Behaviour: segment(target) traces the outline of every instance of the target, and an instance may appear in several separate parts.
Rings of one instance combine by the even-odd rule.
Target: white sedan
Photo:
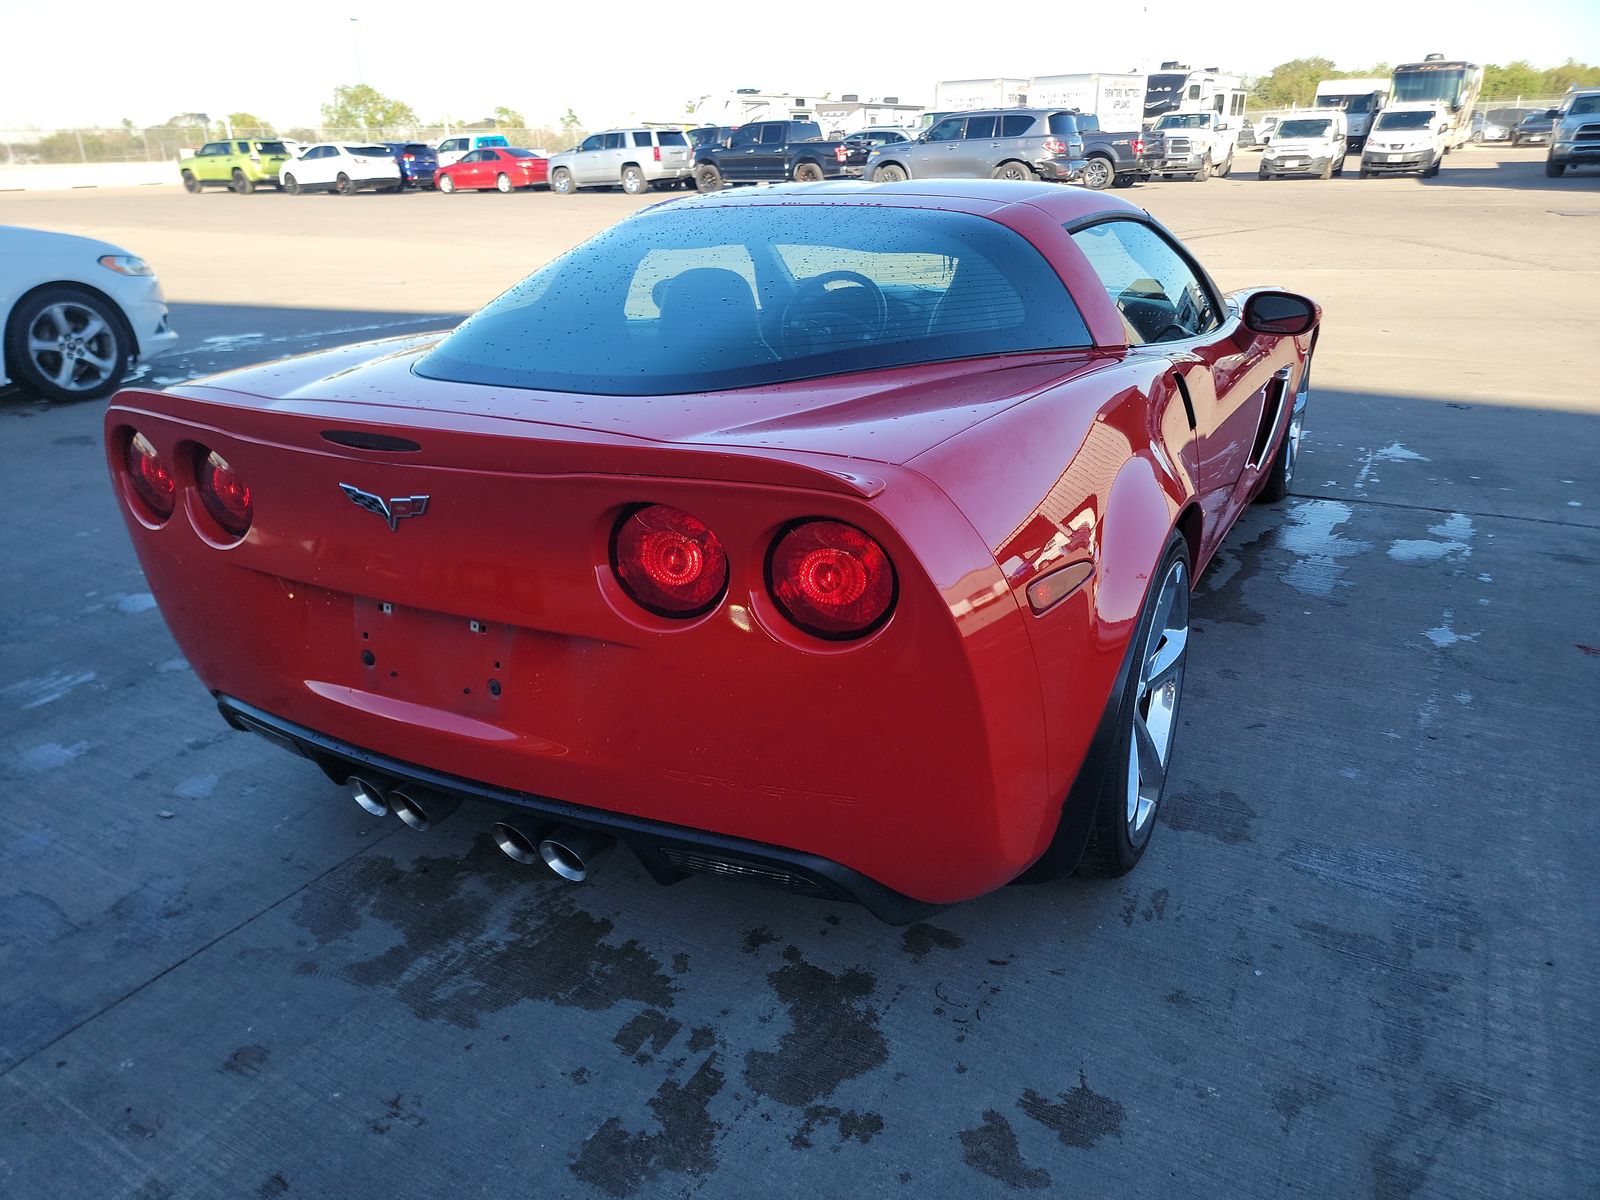
[[[52,402],[105,397],[117,388],[131,366],[168,351],[176,341],[160,283],[147,263],[118,246],[85,237],[11,226],[0,226],[0,322],[4,352],[0,359],[0,384],[13,382]]]
[[[342,195],[350,195],[365,187],[387,190],[400,190],[403,186],[402,172],[391,148],[382,145],[326,143],[309,146],[298,158],[282,164],[278,180],[284,191],[294,194],[315,191],[332,191]]]

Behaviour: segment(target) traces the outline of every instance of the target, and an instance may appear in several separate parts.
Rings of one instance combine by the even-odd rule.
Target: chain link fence
[[[136,127],[0,130],[0,166],[174,162],[209,141],[231,139],[292,139],[304,144],[328,141],[359,143],[384,142],[421,142],[434,146],[448,136],[493,134],[505,137],[510,145],[554,152],[576,144],[586,133],[576,126],[515,128],[420,125],[368,128],[305,127],[280,130],[195,124]]]

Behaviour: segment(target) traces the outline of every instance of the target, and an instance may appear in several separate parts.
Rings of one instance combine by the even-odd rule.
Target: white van
[[[1296,176],[1326,179],[1342,174],[1348,143],[1348,124],[1346,114],[1339,109],[1319,109],[1280,118],[1274,130],[1270,144],[1263,152],[1258,174],[1263,180]]]
[[[437,146],[438,167],[442,168],[453,165],[461,160],[467,153],[484,148],[509,149],[509,143],[503,135],[491,134],[489,135],[461,135],[445,138]]]
[[[1360,161],[1360,178],[1377,174],[1415,173],[1430,177],[1438,174],[1447,146],[1447,138],[1452,126],[1451,114],[1439,105],[1427,102],[1392,104],[1377,116],[1364,146]]]

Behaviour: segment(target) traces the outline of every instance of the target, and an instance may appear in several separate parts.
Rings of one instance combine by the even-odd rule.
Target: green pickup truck
[[[226,186],[240,194],[250,194],[260,183],[269,183],[278,188],[279,168],[292,157],[282,140],[235,139],[205,143],[194,155],[182,158],[179,163],[183,185],[188,192],[197,193],[207,186]]]

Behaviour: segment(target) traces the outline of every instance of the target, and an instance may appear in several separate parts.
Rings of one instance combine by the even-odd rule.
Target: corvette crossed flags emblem
[[[397,531],[399,521],[406,518],[419,517],[427,511],[429,495],[418,495],[385,499],[346,483],[340,483],[339,488],[356,505],[385,519],[391,531]]]

